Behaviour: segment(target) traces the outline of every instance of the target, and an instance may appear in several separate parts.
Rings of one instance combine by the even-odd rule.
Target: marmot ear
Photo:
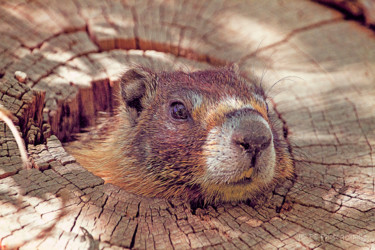
[[[130,109],[130,111],[136,111],[137,117],[141,112],[145,104],[146,99],[152,96],[155,89],[156,83],[156,79],[153,75],[152,72],[144,68],[135,68],[129,70],[122,76],[120,85],[121,93],[122,100],[126,107]]]

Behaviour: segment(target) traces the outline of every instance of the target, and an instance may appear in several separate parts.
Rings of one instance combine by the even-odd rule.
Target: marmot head
[[[161,72],[157,73],[145,68],[136,68],[128,71],[122,76],[121,89],[122,104],[118,116],[118,129],[113,134],[116,138],[114,145],[121,151],[121,168],[117,168],[115,177],[107,179],[131,191],[143,195],[163,197],[184,197],[191,200],[202,199],[208,202],[248,200],[280,179],[291,176],[293,170],[291,157],[276,132],[270,117],[264,91],[254,83],[248,82],[238,74],[235,66],[189,73],[183,72]]]

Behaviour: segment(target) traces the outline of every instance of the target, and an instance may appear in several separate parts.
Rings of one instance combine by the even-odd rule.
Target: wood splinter
[[[23,164],[26,169],[31,169],[32,165],[28,158],[27,152],[25,146],[21,137],[17,129],[11,119],[12,115],[13,116],[11,112],[6,109],[0,103],[0,120],[4,122],[10,129],[15,139],[18,146]]]

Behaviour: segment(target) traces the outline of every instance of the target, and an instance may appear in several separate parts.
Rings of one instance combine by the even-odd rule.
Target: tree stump
[[[370,249],[375,247],[374,145],[375,141],[375,37],[373,31],[354,21],[346,20],[340,12],[308,0],[280,1],[232,1],[228,0],[206,1],[131,1],[40,1],[17,0],[0,2],[0,102],[15,115],[14,120],[23,136],[35,168],[30,170],[23,170],[17,147],[7,127],[0,122],[0,248],[45,249],[56,248],[121,249],[125,248],[148,249],[178,249],[201,248],[232,249],[357,248]],[[260,75],[295,159],[296,179],[286,181],[264,196],[264,201],[254,205],[245,203],[198,207],[179,200],[151,199],[130,194],[88,172],[66,152],[61,141],[68,140],[83,127],[91,125],[99,112],[112,110],[116,105],[119,75],[136,63],[156,68],[194,70],[223,65],[232,62],[238,63],[242,72],[249,75]],[[15,79],[15,71],[26,72],[27,79]]]

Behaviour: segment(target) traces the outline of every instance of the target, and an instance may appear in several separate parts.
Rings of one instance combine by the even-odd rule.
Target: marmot
[[[239,73],[235,65],[221,68],[187,73],[182,71],[168,72],[154,72],[149,69],[140,67],[129,70],[122,77],[120,85],[121,93],[121,102],[116,115],[107,120],[99,132],[99,138],[85,144],[85,148],[69,150],[82,165],[95,174],[104,178],[106,182],[112,183],[130,192],[144,196],[169,198],[176,197],[193,201],[202,200],[206,203],[247,200],[255,196],[273,183],[293,175],[293,161],[282,138],[278,137],[268,111],[265,94],[262,88],[255,83],[246,81]]]

